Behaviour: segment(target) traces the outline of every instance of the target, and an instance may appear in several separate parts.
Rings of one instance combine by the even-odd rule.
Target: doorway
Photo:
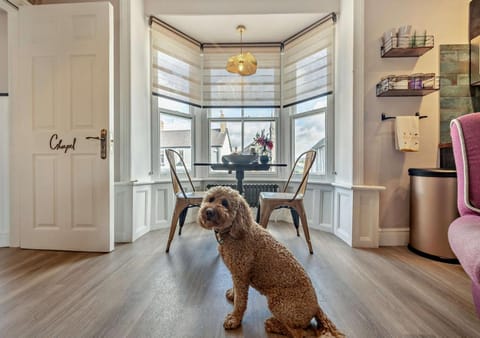
[[[10,117],[10,104],[11,100],[9,87],[10,77],[9,75],[10,67],[9,63],[11,54],[9,48],[9,29],[8,25],[9,15],[15,8],[5,1],[1,1],[0,4],[0,247],[10,246],[10,180],[9,167],[10,163],[9,159],[10,139],[9,125]]]

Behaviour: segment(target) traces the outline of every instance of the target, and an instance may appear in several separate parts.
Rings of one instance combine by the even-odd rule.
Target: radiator
[[[244,192],[244,196],[247,201],[251,207],[258,207],[258,201],[260,192],[277,192],[279,188],[278,184],[243,184]],[[236,184],[207,184],[206,187],[208,189],[215,186],[227,186],[236,189]]]

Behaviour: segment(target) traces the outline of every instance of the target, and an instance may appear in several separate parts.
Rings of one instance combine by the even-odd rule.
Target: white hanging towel
[[[397,116],[395,124],[395,146],[397,150],[405,152],[415,152],[419,151],[419,141],[420,137],[419,130],[419,116]]]

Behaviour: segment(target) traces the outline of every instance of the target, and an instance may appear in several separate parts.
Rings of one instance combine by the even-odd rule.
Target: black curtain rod
[[[172,32],[199,46],[200,48],[202,45],[202,43],[194,38],[179,30],[154,16],[150,16],[149,20],[149,24],[151,27],[153,22]]]
[[[312,97],[310,97],[297,101],[287,104],[283,105],[283,108],[287,108],[298,104],[312,100],[323,97],[329,95],[333,94],[333,91],[329,91]]]
[[[315,22],[309,26],[303,29],[299,32],[282,41],[283,45],[287,44],[293,41],[314,29],[315,28],[331,20],[335,23],[337,21],[337,17],[335,12],[333,12]]]
[[[332,12],[324,17],[303,29],[299,32],[291,36],[283,41],[277,42],[271,42],[229,43],[203,43],[183,32],[170,25],[154,16],[149,16],[149,23],[150,27],[153,23],[155,23],[174,33],[199,46],[202,48],[205,47],[233,47],[248,46],[253,47],[257,46],[262,47],[275,47],[279,46],[282,50],[284,45],[302,36],[310,31],[315,28],[331,20],[335,23],[337,19],[336,13]]]
[[[152,91],[152,95],[155,96],[172,100],[176,102],[177,102],[192,106],[199,108],[202,108],[202,106],[198,104],[194,103],[188,101],[175,98],[165,95],[157,93]]]
[[[206,48],[225,47],[241,47],[245,46],[252,47],[279,47],[281,48],[283,46],[281,42],[246,42],[242,43],[202,43],[202,48]]]
[[[6,2],[18,10],[19,8],[17,5],[8,0],[5,0]]]

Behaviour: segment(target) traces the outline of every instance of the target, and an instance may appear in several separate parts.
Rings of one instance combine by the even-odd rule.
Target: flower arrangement
[[[262,153],[267,153],[267,148],[270,152],[273,148],[273,142],[269,134],[265,132],[265,129],[262,129],[260,133],[257,132],[255,137],[253,138],[254,144],[258,145],[258,146],[262,147]]]

